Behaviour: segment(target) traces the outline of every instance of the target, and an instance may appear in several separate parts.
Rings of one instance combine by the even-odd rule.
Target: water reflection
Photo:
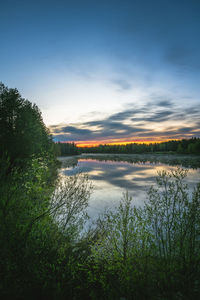
[[[61,158],[62,164],[61,172],[66,176],[73,175],[81,172],[83,173],[87,173],[92,181],[94,186],[94,191],[91,197],[89,210],[89,214],[94,216],[105,209],[103,208],[115,206],[119,203],[124,191],[128,190],[130,195],[132,196],[136,205],[142,205],[147,198],[147,192],[151,186],[155,184],[155,180],[158,171],[165,170],[171,170],[176,168],[176,166],[168,165],[161,162],[152,163],[148,161],[136,162],[130,162],[130,156],[127,162],[123,157],[123,160],[118,160],[105,157],[101,156],[98,160],[96,156],[86,157],[78,156],[80,157]],[[200,168],[195,169],[189,169],[187,181],[191,188],[196,182],[200,181]]]

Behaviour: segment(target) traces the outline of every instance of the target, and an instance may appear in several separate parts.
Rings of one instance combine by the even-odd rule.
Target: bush
[[[169,172],[164,171],[158,174],[157,181],[157,187],[152,187],[148,193],[149,199],[141,209],[131,205],[132,200],[126,192],[119,206],[115,211],[107,212],[102,218],[100,223],[104,224],[99,232],[97,241],[91,245],[91,249],[92,253],[88,262],[88,279],[92,287],[91,292],[93,299],[119,299],[124,296],[127,299],[197,299],[200,295],[199,277],[200,275],[200,185],[198,184],[191,194],[184,180],[188,172],[182,169]],[[96,232],[99,225],[98,221]]]

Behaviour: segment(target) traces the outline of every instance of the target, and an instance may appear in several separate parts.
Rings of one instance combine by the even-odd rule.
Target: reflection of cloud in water
[[[126,170],[126,167],[116,167],[118,171],[121,171]]]
[[[98,178],[98,177],[103,175],[104,173],[105,172],[99,169],[94,170],[89,172],[90,177],[93,176]]]
[[[156,181],[157,172],[163,170],[169,170],[176,169],[176,167],[171,166],[159,163],[160,164],[143,163],[143,164],[118,161],[101,161],[89,159],[80,159],[75,167],[63,168],[62,170],[63,174],[68,176],[77,174],[78,173],[88,173],[89,177],[93,182],[94,190],[90,200],[89,215],[96,215],[106,207],[112,207],[119,203],[122,197],[122,193],[127,189],[134,200],[134,204],[138,205],[142,205],[147,198],[147,192],[150,186],[154,185]],[[189,170],[187,181],[193,187],[194,182],[198,182],[200,178],[200,170]]]

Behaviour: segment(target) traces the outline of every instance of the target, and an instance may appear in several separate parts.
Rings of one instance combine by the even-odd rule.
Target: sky
[[[200,0],[194,0],[52,0],[0,0],[0,34],[1,38],[0,57],[0,80],[7,86],[17,88],[23,97],[37,104],[41,111],[45,123],[50,129],[55,141],[74,141],[78,144],[115,143],[137,141],[158,141],[183,138],[200,137]]]

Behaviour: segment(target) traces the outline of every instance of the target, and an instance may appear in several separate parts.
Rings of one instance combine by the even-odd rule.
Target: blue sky
[[[198,123],[200,84],[200,1],[196,0],[115,0],[71,1],[33,0],[22,1],[8,0],[1,1],[0,20],[1,45],[0,50],[0,80],[9,87],[17,87],[23,96],[38,105],[42,112],[45,123],[52,128],[52,132],[57,129],[57,138],[62,135],[62,140],[75,140],[79,139],[88,140],[95,138],[95,133],[103,140],[103,135],[107,138],[108,129],[105,125],[106,120],[110,120],[113,130],[108,139],[138,138],[142,132],[151,135],[152,139],[165,131],[171,132],[170,138],[177,136],[175,131],[181,130],[182,137],[199,136]],[[143,118],[143,125],[129,122],[135,117],[134,111],[136,107],[141,110],[137,118]],[[117,121],[113,121],[112,116],[122,113],[124,117],[127,110],[131,110],[134,114]],[[167,113],[169,107],[158,105],[163,101],[170,103],[171,114]],[[159,121],[156,116],[161,113],[169,118]],[[185,114],[182,119],[174,119],[177,113]],[[83,134],[76,136],[77,130],[88,130]],[[168,130],[171,121],[174,125],[174,129]],[[187,115],[193,110],[195,116]],[[150,106],[150,111],[142,108]],[[150,118],[156,114],[154,122]],[[69,128],[77,128],[72,133]],[[132,128],[132,133],[130,128],[125,128],[125,124]],[[191,127],[190,133],[185,129]],[[119,129],[118,121],[123,128]],[[95,128],[93,121],[98,123]],[[164,134],[163,139],[170,135]],[[102,132],[97,134],[100,127]],[[148,132],[152,128],[152,135]],[[136,127],[141,129],[140,133]]]

